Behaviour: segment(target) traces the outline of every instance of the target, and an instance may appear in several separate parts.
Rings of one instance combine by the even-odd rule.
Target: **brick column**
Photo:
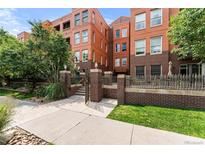
[[[108,85],[112,85],[112,79],[113,73],[111,71],[107,71],[105,72],[104,73],[104,78],[106,78],[106,83],[104,84]]]
[[[85,72],[80,72],[80,76],[83,81],[82,84],[84,87],[85,74]]]
[[[94,102],[100,102],[102,99],[103,94],[102,83],[102,70],[98,69],[91,69],[90,72],[90,86],[91,84],[90,91],[90,100]]]
[[[71,89],[71,73],[72,72],[68,71],[63,70],[65,71],[60,71],[60,82],[63,86],[67,97],[69,96],[69,93]]]
[[[125,99],[125,79],[126,79],[124,74],[119,74],[117,77],[117,96],[118,104],[121,105],[119,104],[124,104],[125,102],[124,103]]]

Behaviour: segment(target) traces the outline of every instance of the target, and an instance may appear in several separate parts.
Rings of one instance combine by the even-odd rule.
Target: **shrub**
[[[46,88],[46,98],[52,100],[57,100],[63,98],[65,98],[66,94],[65,96],[65,92],[62,84],[60,83],[53,83],[49,84]]]
[[[1,106],[0,104],[0,136],[3,132],[3,131],[9,123],[11,119],[12,109],[12,107],[6,104],[2,104]]]

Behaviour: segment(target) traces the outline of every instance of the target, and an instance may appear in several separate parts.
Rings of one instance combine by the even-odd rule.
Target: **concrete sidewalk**
[[[72,96],[70,98],[43,105],[22,101],[17,101],[16,113],[14,116],[14,122],[12,126],[16,125],[34,134],[47,141],[57,144],[89,144],[93,145],[100,144],[105,144],[107,145],[112,144],[116,145],[121,144],[129,145],[130,144],[205,144],[205,140],[170,132],[154,129],[122,122],[108,119],[105,118],[112,110],[116,105],[116,100],[108,99],[104,99],[99,103],[92,103],[91,101],[87,107],[84,103],[84,97],[80,96]]]

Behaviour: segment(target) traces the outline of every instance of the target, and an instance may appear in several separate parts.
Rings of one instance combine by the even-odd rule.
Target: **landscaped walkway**
[[[12,126],[18,126],[40,137],[47,141],[51,142],[55,144],[205,144],[205,140],[200,139],[179,134],[155,129],[145,127],[126,123],[108,119],[105,118],[112,110],[116,105],[116,100],[108,99],[104,99],[99,103],[94,103],[90,102],[87,107],[84,102],[84,97],[80,96],[72,96],[70,98],[55,102],[42,105],[37,105],[39,104],[23,101],[17,101],[16,104],[15,113],[13,121]],[[0,102],[6,98],[0,97]]]

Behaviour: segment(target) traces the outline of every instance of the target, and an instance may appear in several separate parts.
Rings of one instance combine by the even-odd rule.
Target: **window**
[[[93,32],[93,43],[95,43],[95,32]]]
[[[145,55],[146,47],[146,40],[138,40],[136,41],[135,42],[135,51],[136,55]]]
[[[161,65],[152,65],[151,68],[151,75],[158,76],[162,75],[161,74]]]
[[[63,29],[69,29],[70,27],[70,21],[66,21],[68,22],[63,23]]]
[[[115,59],[115,66],[118,67],[120,66],[120,59]]]
[[[82,42],[88,42],[88,30],[84,30],[83,32],[82,30]]]
[[[122,37],[127,37],[127,29],[122,29]]]
[[[163,52],[162,51],[162,36],[158,36],[160,37],[155,37],[151,38],[151,54],[155,54]]]
[[[105,42],[105,50],[107,54],[107,44]]]
[[[82,62],[84,62],[88,61],[88,50],[83,50],[82,53]]]
[[[103,32],[102,23],[101,24],[101,34]]]
[[[127,58],[122,58],[122,65],[126,65],[127,63]]]
[[[74,34],[75,42],[75,44],[79,44],[80,42],[80,33],[78,32]]]
[[[69,45],[70,43],[70,38],[68,38],[70,37],[66,38],[66,41]]]
[[[92,56],[93,62],[95,62],[95,51],[93,49]]]
[[[140,77],[145,76],[145,68],[144,70],[145,66],[136,66],[136,77]]]
[[[136,21],[135,25],[135,29],[138,30],[145,29],[146,27],[146,15],[147,14],[144,13],[136,15],[135,20],[136,20],[135,23]]]
[[[122,51],[126,51],[127,50],[126,43],[122,43]]]
[[[75,15],[75,26],[79,25],[80,23],[80,13],[79,13]]]
[[[92,15],[92,22],[94,25],[96,21],[95,20],[95,12],[93,12]]]
[[[54,27],[56,31],[60,31],[60,25],[58,25]]]
[[[82,12],[82,19],[83,23],[87,23],[88,21],[88,10],[86,10]]]
[[[162,24],[162,9],[154,9],[156,10],[152,10],[151,13],[151,27],[157,26]]]
[[[81,52],[77,51],[75,53],[75,63],[79,63],[80,61],[80,53]]]
[[[118,43],[116,43],[116,51],[115,49],[116,52],[120,52],[120,44]]]
[[[101,65],[103,65],[103,57],[101,55]]]
[[[115,34],[116,38],[120,38],[120,30],[116,30],[116,36]]]
[[[184,64],[183,64],[181,65],[180,66],[180,74],[183,75],[188,75],[188,65]]]

